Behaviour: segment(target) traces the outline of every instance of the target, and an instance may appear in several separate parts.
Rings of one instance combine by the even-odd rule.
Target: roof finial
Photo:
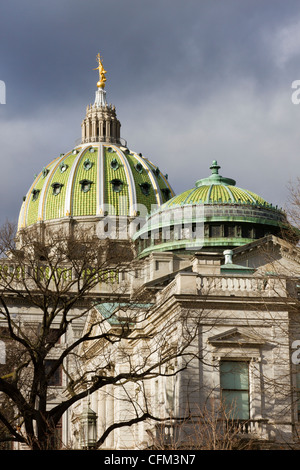
[[[96,57],[96,59],[98,63],[98,67],[93,70],[99,70],[99,80],[97,83],[97,87],[100,88],[104,89],[106,80],[105,74],[107,73],[104,69],[101,59],[100,53],[98,53]]]
[[[216,160],[215,159],[212,163],[212,165],[210,167],[211,171],[212,169],[212,174],[218,174],[218,170],[220,169],[220,166],[218,165]]]
[[[107,73],[104,69],[101,58],[100,53],[98,53],[96,57],[98,63],[98,67],[93,70],[99,70],[99,80],[97,83],[97,90],[96,90],[94,106],[98,108],[99,107],[103,107],[107,105],[106,98],[106,91],[104,90],[105,86],[106,79],[105,74]]]

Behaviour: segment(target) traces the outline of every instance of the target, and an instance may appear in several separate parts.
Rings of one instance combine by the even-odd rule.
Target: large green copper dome
[[[257,239],[270,234],[277,235],[283,230],[287,229],[289,225],[284,212],[266,201],[261,197],[250,191],[237,187],[234,179],[222,177],[219,173],[219,166],[215,160],[211,167],[211,175],[196,182],[195,187],[173,197],[150,215],[145,224],[135,236],[140,256],[144,256],[154,251],[207,250],[222,250],[226,248],[232,248],[243,245]]]
[[[160,206],[175,195],[166,177],[159,168],[141,154],[132,151],[128,148],[125,140],[120,137],[121,122],[117,119],[115,106],[107,104],[105,87],[106,77],[99,53],[97,56],[99,75],[94,103],[87,106],[86,113],[81,125],[81,144],[56,158],[50,163],[40,170],[24,199],[19,216],[18,229],[21,230],[39,223],[52,223],[56,226],[62,222],[66,226],[71,226],[71,221],[81,222],[91,226],[101,217],[108,216],[127,217],[129,220],[137,215],[145,216],[153,206]]]
[[[24,199],[19,217],[19,229],[30,226],[40,221],[48,221],[71,217],[78,218],[107,215],[126,216],[135,216],[142,204],[149,213],[152,205],[160,206],[175,194],[168,181],[167,176],[160,172],[159,168],[146,158],[120,145],[102,142],[97,143],[84,143],[59,156],[43,168],[37,176]]]

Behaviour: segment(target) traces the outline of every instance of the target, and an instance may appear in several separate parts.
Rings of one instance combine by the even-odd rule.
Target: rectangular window
[[[230,419],[247,420],[249,419],[249,366],[248,362],[242,361],[221,361],[220,366],[220,378],[221,396],[227,415]]]
[[[56,339],[56,344],[60,344],[60,338],[61,337],[57,338],[58,336],[58,332],[59,334],[58,330],[50,328],[49,333],[47,337],[47,341],[52,342],[50,341],[55,341]]]
[[[233,225],[229,225],[225,226],[225,236],[230,237],[232,238],[236,236],[236,227]]]
[[[62,384],[62,370],[61,366],[59,366],[52,375],[49,380],[49,385],[52,386],[61,386]],[[45,370],[46,374],[50,372],[52,368],[56,361],[54,360],[46,360],[45,363]]]
[[[213,238],[221,237],[222,235],[222,225],[211,225],[210,230],[210,236]]]

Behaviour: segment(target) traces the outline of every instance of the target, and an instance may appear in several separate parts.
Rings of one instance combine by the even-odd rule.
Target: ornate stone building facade
[[[150,416],[166,420],[161,423],[154,419],[138,420],[131,426],[113,428],[100,447],[106,449],[147,449],[158,442],[172,446],[198,445],[207,433],[203,429],[203,410],[210,416],[215,415],[214,427],[219,428],[220,409],[225,403],[226,422],[233,421],[234,438],[262,445],[293,445],[297,443],[299,423],[299,376],[297,360],[293,360],[296,341],[300,339],[299,311],[298,307],[299,251],[289,234],[290,227],[284,212],[250,191],[238,188],[234,180],[220,175],[218,162],[212,162],[210,176],[198,180],[193,188],[176,196],[165,173],[142,154],[130,150],[120,136],[120,126],[114,106],[107,106],[105,90],[105,72],[99,59],[99,80],[94,104],[89,106],[82,124],[82,143],[44,167],[29,189],[19,214],[18,241],[33,228],[40,239],[47,240],[51,231],[61,231],[66,237],[83,232],[91,237],[121,239],[129,244],[123,251],[124,258],[130,244],[134,243],[135,256],[128,270],[112,268],[113,276],[110,282],[100,284],[92,291],[95,299],[94,307],[79,319],[57,347],[58,352],[71,341],[85,334],[90,325],[100,325],[111,333],[124,327],[124,317],[132,339],[112,344],[96,340],[80,346],[75,363],[69,365],[71,371],[78,367],[90,376],[102,363],[107,365],[106,374],[122,375],[133,364],[143,370],[150,367],[148,360],[161,365],[149,380],[120,381],[119,386],[108,385],[73,405],[63,415],[61,426],[62,444],[67,447],[85,448],[94,444],[111,425],[120,422],[131,422],[147,410]],[[64,401],[68,388],[68,373],[61,373],[53,387],[53,394],[49,398],[49,407]],[[15,312],[33,322],[38,318],[38,311],[32,306],[13,305]]]

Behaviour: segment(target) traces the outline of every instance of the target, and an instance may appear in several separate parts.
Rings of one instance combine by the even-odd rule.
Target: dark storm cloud
[[[43,0],[11,0],[0,6],[0,79],[6,83],[6,105],[0,105],[0,122],[1,162],[3,173],[0,196],[0,220],[17,216],[22,199],[37,172],[56,155],[71,148],[80,136],[80,125],[87,104],[93,102],[97,78],[95,56],[100,51],[107,71],[107,101],[115,103],[122,126],[122,133],[132,148],[147,154],[168,174],[176,192],[192,187],[195,180],[208,174],[212,159],[220,160],[223,174],[235,178],[238,185],[257,192],[275,204],[283,205],[287,194],[286,187],[289,178],[299,172],[298,155],[298,127],[300,108],[291,103],[291,82],[300,78],[300,33],[300,6],[298,1],[256,0],[54,0],[50,2]]]
[[[118,94],[142,92],[171,84],[179,89],[189,87],[200,92],[211,84],[216,85],[222,80],[235,80],[245,73],[255,77],[258,81],[270,78],[274,69],[266,48],[262,43],[262,35],[273,30],[279,24],[300,13],[296,2],[287,2],[295,8],[286,8],[285,3],[273,1],[187,0],[152,1],[116,0],[102,1],[88,0],[20,1],[12,0],[1,7],[0,32],[0,48],[3,77],[10,85],[12,103],[21,103],[27,112],[47,102],[73,99],[81,93],[85,101],[83,85],[94,85],[94,76],[91,72],[98,49],[104,55],[111,82]]]

